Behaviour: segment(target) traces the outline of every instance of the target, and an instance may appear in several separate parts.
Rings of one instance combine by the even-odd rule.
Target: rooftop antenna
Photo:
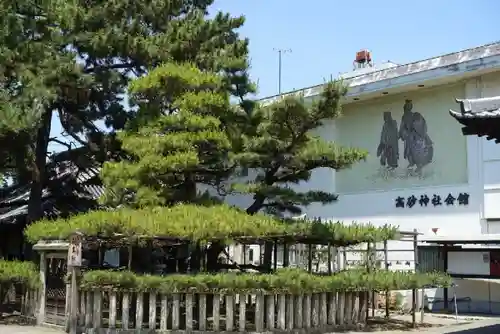
[[[278,53],[278,94],[281,95],[281,90],[282,72],[282,55],[287,53],[291,53],[292,51],[291,49],[287,49],[273,48],[273,52],[274,51]]]

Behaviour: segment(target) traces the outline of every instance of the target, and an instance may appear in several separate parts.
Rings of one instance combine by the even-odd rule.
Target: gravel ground
[[[0,333],[3,334],[59,334],[64,333],[63,331],[42,327],[27,326],[13,325],[0,325]]]
[[[382,322],[373,324],[369,330],[357,332],[357,331],[347,332],[351,334],[360,333],[365,333],[369,332],[373,334],[401,334],[416,333],[439,334],[500,334],[500,318],[459,317],[458,324],[455,318],[451,317],[446,317],[434,315],[425,315],[425,321],[426,325],[416,329],[412,329],[409,322],[410,316],[393,316],[391,323],[387,324]],[[0,334],[61,334],[65,332],[51,328],[17,325],[0,325]]]
[[[364,333],[369,332],[373,334],[390,334],[417,333],[440,334],[500,334],[500,317],[475,317],[459,316],[457,321],[456,317],[430,314],[425,314],[425,325],[415,329],[411,328],[411,316],[402,316],[392,315],[390,324],[383,326],[372,325],[369,330],[355,332],[357,331],[347,332],[352,334],[359,333]]]

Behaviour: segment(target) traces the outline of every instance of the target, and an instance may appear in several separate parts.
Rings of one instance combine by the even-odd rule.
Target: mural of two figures
[[[379,157],[381,166],[380,173],[382,178],[395,178],[424,177],[423,168],[432,162],[434,151],[433,142],[428,134],[426,121],[420,113],[413,111],[413,104],[411,100],[406,100],[403,109],[403,114],[398,128],[397,122],[392,116],[390,111],[383,112],[383,126],[381,131],[380,142],[377,148],[377,157]],[[401,156],[406,162],[406,166],[402,168],[398,168],[401,164],[400,160]],[[400,141],[403,143],[402,152],[400,152]]]

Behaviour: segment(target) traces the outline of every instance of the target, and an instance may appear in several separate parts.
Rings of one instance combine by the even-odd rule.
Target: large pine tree
[[[348,168],[366,157],[367,152],[357,148],[344,147],[320,137],[322,133],[333,130],[328,128],[336,118],[341,117],[341,102],[347,92],[347,88],[341,81],[333,81],[324,85],[322,92],[315,102],[308,101],[300,96],[289,96],[261,106],[257,107],[251,115],[243,137],[244,144],[242,150],[235,158],[239,166],[253,170],[251,181],[233,184],[234,191],[253,195],[253,200],[246,213],[253,214],[261,210],[274,214],[281,215],[285,213],[300,214],[305,206],[316,202],[327,204],[336,200],[337,196],[333,193],[315,190],[301,191],[295,185],[309,181],[313,171],[322,168],[328,168],[333,171]]]
[[[258,175],[252,182],[224,189],[252,194],[254,202],[246,212],[252,214],[264,209],[275,214],[287,211],[295,213],[312,202],[328,203],[336,199],[334,194],[315,191],[300,193],[287,185],[308,180],[313,170],[322,167],[337,169],[346,168],[364,157],[364,153],[354,149],[342,149],[311,134],[326,120],[339,116],[340,102],[347,89],[337,82],[327,85],[320,101],[310,108],[301,99],[287,98],[265,107],[259,107],[246,96],[254,90],[248,78],[248,42],[238,36],[237,30],[245,19],[220,13],[211,18],[207,18],[207,9],[214,1],[162,0],[152,2],[126,1],[45,0],[35,4],[22,0],[2,4],[0,59],[1,99],[6,102],[4,110],[22,116],[10,122],[9,131],[25,135],[22,155],[16,162],[27,161],[27,179],[32,183],[28,221],[40,219],[42,190],[47,178],[46,161],[52,118],[57,114],[65,131],[72,139],[95,153],[102,161],[118,156],[109,152],[116,130],[124,151],[116,161],[107,163],[103,170],[103,181],[109,187],[105,198],[110,204],[131,206],[170,205],[180,202],[198,202],[208,197],[200,195],[198,185],[203,184],[220,189],[239,169],[255,169]],[[113,131],[106,135],[95,124],[102,119]],[[210,259],[215,260],[222,249],[221,243],[211,247]],[[125,108],[123,101],[129,87],[132,97],[129,109]]]
[[[229,103],[229,94],[223,75],[201,70],[190,63],[179,64],[168,63],[150,71],[147,76],[136,80],[131,84],[130,92],[139,102],[138,118],[132,123],[130,129],[120,133],[118,137],[122,143],[122,147],[129,156],[127,160],[105,163],[101,174],[106,188],[105,202],[112,206],[125,205],[135,207],[163,205],[173,205],[180,202],[195,203],[211,198],[199,193],[199,186],[204,185],[217,188],[232,175],[235,166],[232,160],[234,148],[231,126],[245,119],[246,114]],[[145,121],[141,116],[146,114]],[[150,115],[157,115],[154,119]]]
[[[272,103],[258,106],[251,115],[243,137],[242,151],[236,155],[235,160],[240,167],[251,170],[250,179],[243,182],[237,182],[232,185],[232,191],[252,196],[253,202],[245,209],[249,215],[262,211],[282,217],[287,214],[298,215],[309,205],[315,203],[328,204],[337,200],[337,195],[331,192],[309,189],[303,185],[310,180],[313,172],[321,168],[328,168],[332,172],[350,167],[355,163],[366,158],[367,152],[357,148],[343,147],[320,136],[331,130],[330,126],[335,119],[341,116],[341,103],[348,89],[341,81],[333,81],[324,85],[322,92],[313,104],[300,96],[290,96],[277,100]],[[267,243],[264,256],[266,265],[270,266],[272,244]]]
[[[181,202],[196,203],[210,199],[204,191],[209,185],[214,189],[223,190],[225,195],[236,192],[251,195],[254,202],[245,210],[249,215],[264,210],[268,213],[281,216],[285,212],[296,214],[311,203],[332,203],[337,197],[333,193],[314,190],[300,192],[292,186],[309,180],[313,171],[319,168],[344,169],[366,157],[366,152],[353,148],[345,148],[320,138],[318,131],[325,123],[339,117],[341,112],[341,101],[348,89],[339,82],[332,82],[325,85],[323,92],[316,103],[310,105],[300,97],[288,97],[266,106],[255,106],[249,114],[238,105],[230,105],[230,93],[224,83],[224,76],[201,70],[190,64],[168,63],[149,72],[146,77],[135,80],[131,86],[131,91],[140,102],[139,115],[148,115],[145,122],[139,118],[130,129],[119,134],[123,149],[130,155],[128,160],[106,163],[102,174],[107,190],[106,200],[108,204],[138,207],[161,205],[174,205]],[[208,250],[208,270],[217,270],[217,258],[224,248],[223,243],[213,243]],[[249,168],[253,177],[247,182],[234,182],[237,172]],[[271,245],[266,245],[265,262],[269,268],[271,257]],[[162,115],[153,119],[149,115]],[[221,216],[221,225],[226,223]]]
[[[47,149],[51,139],[61,142],[61,138],[49,138],[53,117],[57,115],[69,140],[82,145],[103,161],[110,155],[114,136],[103,132],[95,122],[101,120],[114,131],[122,129],[128,120],[138,117],[144,122],[149,116],[153,119],[159,116],[154,114],[136,114],[125,107],[124,99],[130,78],[140,77],[165,62],[191,62],[199,68],[225,73],[224,80],[227,88],[243,95],[250,89],[246,76],[246,61],[238,56],[247,54],[247,44],[245,40],[240,40],[234,30],[243,24],[243,18],[233,18],[226,14],[219,14],[211,19],[207,19],[207,10],[214,0],[104,1],[76,0],[72,1],[46,0],[36,2],[21,0],[1,2],[0,7],[2,14],[0,21],[0,66],[1,100],[9,102],[10,111],[4,108],[3,113],[10,113],[15,108],[16,122],[31,129],[23,134],[22,150],[12,146],[3,154],[7,157],[19,156],[15,160],[15,167],[23,170],[22,182],[31,183],[31,190],[28,212],[28,222],[38,219],[42,216],[41,193],[48,176],[46,168]],[[32,112],[32,102],[36,102],[36,113]],[[27,115],[23,121],[18,115]]]

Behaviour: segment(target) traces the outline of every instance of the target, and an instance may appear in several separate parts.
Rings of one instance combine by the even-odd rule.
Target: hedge
[[[30,262],[0,260],[0,284],[24,284],[31,288],[35,288],[39,287],[40,282],[40,278],[39,273],[34,263]]]
[[[437,273],[424,274],[399,271],[390,271],[380,270],[368,273],[362,270],[349,270],[326,276],[313,275],[298,269],[282,269],[273,274],[226,273],[214,274],[175,274],[163,276],[141,275],[130,272],[122,272],[98,270],[86,272],[81,279],[81,289],[88,290],[125,291],[169,293],[194,292],[205,293],[217,292],[222,293],[254,293],[258,292],[267,293],[289,293],[294,294],[328,292],[339,290],[365,291],[370,290],[382,291],[387,290],[402,290],[425,287],[448,287],[451,283],[451,279],[448,275]]]

